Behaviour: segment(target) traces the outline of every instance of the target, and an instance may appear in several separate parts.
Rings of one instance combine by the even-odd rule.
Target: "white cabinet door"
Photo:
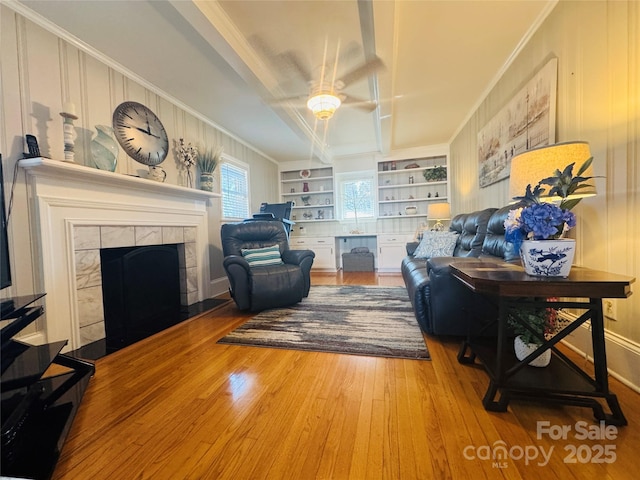
[[[308,249],[314,251],[315,257],[312,269],[317,270],[325,270],[336,271],[335,245],[335,241],[334,237],[308,237],[304,238],[300,237],[290,239],[290,248],[295,249]]]
[[[402,260],[406,255],[406,243],[412,240],[412,236],[406,235],[400,235],[387,234],[378,236],[378,272],[399,272],[400,270]]]

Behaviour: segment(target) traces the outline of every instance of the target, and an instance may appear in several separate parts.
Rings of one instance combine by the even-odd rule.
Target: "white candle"
[[[63,105],[63,113],[67,113],[75,116],[76,115],[76,111],[75,106],[72,102],[65,102]]]

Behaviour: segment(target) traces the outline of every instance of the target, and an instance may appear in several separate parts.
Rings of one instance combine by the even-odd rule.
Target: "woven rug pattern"
[[[312,286],[308,297],[298,304],[289,307],[268,310],[257,314],[247,322],[218,341],[218,343],[257,346],[277,348],[411,359],[430,359],[422,333],[416,321],[405,287],[353,286]]]

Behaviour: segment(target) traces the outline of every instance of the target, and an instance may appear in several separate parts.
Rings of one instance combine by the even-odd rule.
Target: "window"
[[[372,172],[354,172],[352,173],[338,175],[338,190],[339,194],[337,199],[340,210],[340,218],[343,220],[356,220],[375,217],[375,203],[373,195],[374,191],[374,180]]]
[[[236,218],[243,219],[249,217],[249,195],[248,166],[242,165],[238,163],[233,163],[225,161],[221,165],[220,169],[221,181],[222,209],[222,218]]]

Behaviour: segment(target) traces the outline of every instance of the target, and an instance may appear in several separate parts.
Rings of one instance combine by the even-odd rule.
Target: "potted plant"
[[[567,231],[576,225],[576,217],[570,210],[580,202],[581,198],[567,198],[578,190],[585,187],[584,182],[594,177],[582,177],[581,175],[591,164],[593,158],[589,158],[580,168],[576,176],[572,175],[574,163],[567,166],[561,173],[558,169],[551,177],[541,180],[533,190],[528,184],[524,197],[515,197],[522,206],[509,212],[508,216],[504,223],[506,240],[514,245],[515,251],[520,251],[525,270],[528,274],[538,276],[569,276],[575,250],[575,240],[563,238]],[[540,196],[546,191],[542,184],[551,186],[548,195],[560,196],[561,200],[559,205],[542,201]]]
[[[447,176],[447,171],[446,167],[442,166],[437,166],[432,168],[429,168],[423,171],[423,175],[426,181],[441,181],[446,180]]]
[[[514,350],[518,360],[523,360],[556,332],[559,309],[544,307],[527,306],[510,309],[507,315],[508,324],[512,329],[516,336],[514,340]],[[551,350],[547,349],[542,354],[531,361],[528,365],[539,367],[544,367],[549,364],[551,357]],[[524,324],[530,326],[533,331],[525,327]]]
[[[213,174],[221,158],[223,147],[217,147],[215,150],[208,149],[198,156],[197,164],[200,171],[200,189],[203,190],[212,192],[214,191],[215,179]]]

